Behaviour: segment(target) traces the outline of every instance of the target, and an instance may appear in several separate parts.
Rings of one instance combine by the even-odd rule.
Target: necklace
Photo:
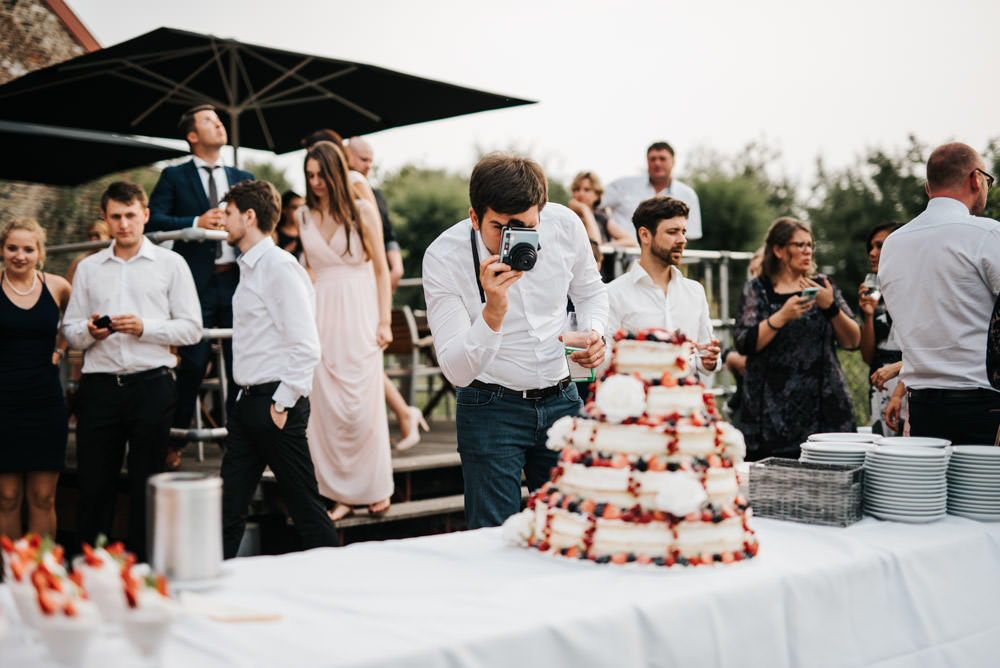
[[[27,296],[31,294],[35,288],[38,279],[36,270],[33,274],[33,280],[31,286],[27,290],[23,291],[17,289],[6,275],[4,271],[3,275],[4,280],[10,289],[18,295],[23,296]]]

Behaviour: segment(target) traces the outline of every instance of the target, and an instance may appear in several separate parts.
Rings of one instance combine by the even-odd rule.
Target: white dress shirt
[[[289,408],[311,392],[314,368],[320,362],[321,354],[315,319],[315,293],[308,275],[291,254],[276,247],[270,237],[265,237],[237,259],[241,274],[233,299],[233,366],[234,380],[238,385],[249,386],[281,381],[272,396],[272,400]]]
[[[950,198],[938,197],[930,200],[926,210],[887,238],[881,253],[878,277],[886,305],[893,321],[892,332],[903,353],[902,381],[909,389],[991,389],[985,366],[988,328],[994,304],[1000,291],[1000,225],[993,219],[972,216],[965,204]]]
[[[215,182],[217,195],[220,201],[220,208],[224,208],[221,203],[222,198],[230,188],[223,163],[215,163],[215,168],[212,172],[212,177]],[[209,195],[209,173],[203,168],[213,166],[196,156],[192,157],[206,195]],[[236,260],[236,250],[224,241],[220,243],[221,255],[215,259],[215,264],[233,264]],[[198,227],[198,217],[195,217],[192,227]]]
[[[633,238],[637,238],[637,233],[631,217],[641,202],[657,196],[668,196],[684,202],[690,209],[686,225],[687,229],[686,238],[692,240],[702,238],[702,229],[699,198],[692,187],[676,179],[672,179],[670,185],[658,192],[654,189],[647,176],[622,177],[608,185],[603,195],[599,206],[608,208],[613,219],[628,232]]]
[[[72,293],[63,321],[63,334],[73,348],[85,351],[83,373],[129,374],[160,367],[176,367],[176,357],[168,347],[194,344],[200,340],[202,329],[201,307],[188,265],[181,256],[143,239],[138,252],[126,261],[114,255],[115,244],[81,261],[75,274]],[[100,342],[89,335],[87,324],[93,313],[112,316],[134,314],[143,320],[143,333],[140,337],[113,332]]]
[[[673,331],[679,329],[687,338],[700,344],[707,344],[714,338],[705,291],[701,283],[687,278],[675,267],[670,268],[671,277],[666,294],[652,279],[639,262],[635,262],[629,271],[608,284],[609,315],[607,328],[613,332],[621,328],[634,331],[650,328],[657,328]],[[702,372],[713,373],[704,368],[699,357],[697,361],[697,369]]]
[[[563,346],[557,337],[565,331],[567,320],[567,296],[572,298],[580,322],[589,321],[592,329],[603,335],[607,316],[607,295],[596,265],[585,230],[578,216],[564,206],[548,202],[540,213],[538,262],[533,269],[525,272],[508,290],[509,305],[500,332],[493,331],[482,317],[483,303],[480,298],[470,239],[471,219],[461,221],[444,232],[427,248],[423,263],[423,280],[429,322],[439,363],[446,377],[456,386],[465,386],[476,379],[518,390],[550,387],[568,375]],[[477,231],[474,236],[481,262],[491,255]]]

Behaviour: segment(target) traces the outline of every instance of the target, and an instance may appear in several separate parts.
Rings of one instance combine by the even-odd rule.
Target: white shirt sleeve
[[[265,300],[270,317],[286,345],[288,364],[281,374],[280,383],[272,396],[273,401],[288,407],[293,406],[300,397],[309,395],[312,388],[314,370],[321,360],[321,351],[315,319],[315,299],[303,270],[294,262],[276,262],[268,277],[273,282],[274,294],[280,294],[282,298]]]
[[[424,256],[422,272],[429,324],[433,334],[434,345],[438,361],[446,378],[456,386],[466,386],[479,376],[494,359],[499,351],[502,338],[501,332],[495,332],[485,322],[480,311],[472,322],[457,285],[449,285],[453,279],[448,263],[430,253]],[[470,268],[470,280],[474,280]]]
[[[568,290],[579,318],[588,319],[592,329],[602,336],[606,333],[609,311],[607,289],[601,279],[585,229],[580,225],[574,225],[570,227],[575,254],[572,269],[573,276]]]
[[[142,340],[151,343],[180,346],[196,344],[202,337],[202,317],[199,299],[190,269],[184,260],[178,256],[172,259],[170,280],[168,290],[168,299],[170,314],[169,319],[143,318]]]

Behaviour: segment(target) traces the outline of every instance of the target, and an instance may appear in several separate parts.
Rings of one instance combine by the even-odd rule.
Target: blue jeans
[[[499,526],[508,517],[520,511],[521,500],[521,475],[523,470],[529,490],[534,490],[548,480],[551,468],[557,464],[560,453],[549,450],[545,445],[549,427],[560,417],[577,414],[582,406],[576,386],[571,383],[561,393],[542,399],[523,399],[519,394],[489,391],[471,387],[457,387],[457,409],[456,420],[458,447],[463,469],[465,511],[468,528]]]

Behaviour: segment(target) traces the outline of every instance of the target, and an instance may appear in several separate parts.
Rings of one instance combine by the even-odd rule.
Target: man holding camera
[[[588,323],[584,347],[569,358],[584,368],[596,368],[605,357],[604,330],[608,308],[606,291],[594,262],[586,232],[573,211],[547,201],[547,183],[541,167],[532,160],[492,153],[475,165],[470,181],[470,217],[448,229],[429,246],[423,261],[423,280],[429,320],[440,367],[457,389],[457,434],[465,487],[465,511],[469,528],[496,526],[520,509],[522,470],[530,490],[546,481],[559,456],[545,447],[547,429],[560,417],[577,413],[583,404],[570,377],[561,336],[567,327],[567,296],[574,302],[579,323]]]

